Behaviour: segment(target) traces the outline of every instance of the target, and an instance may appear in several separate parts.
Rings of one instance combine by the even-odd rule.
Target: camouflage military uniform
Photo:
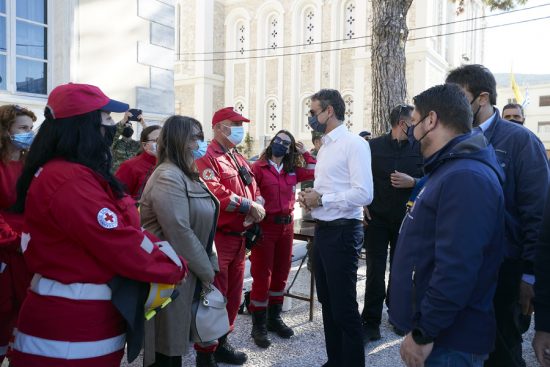
[[[119,167],[121,163],[137,155],[140,149],[141,145],[139,141],[136,141],[130,138],[124,138],[121,134],[126,124],[119,122],[117,125],[117,129],[111,149],[113,157],[113,164],[112,171],[116,172]]]

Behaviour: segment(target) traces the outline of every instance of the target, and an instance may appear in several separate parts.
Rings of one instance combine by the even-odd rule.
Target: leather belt
[[[318,227],[334,227],[352,225],[358,224],[362,223],[361,220],[355,219],[335,219],[337,220],[328,221],[316,220],[316,223]]]
[[[293,216],[291,215],[266,215],[265,221],[277,224],[289,224],[293,222]]]

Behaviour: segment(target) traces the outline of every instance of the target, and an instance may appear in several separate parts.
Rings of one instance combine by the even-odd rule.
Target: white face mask
[[[156,142],[154,143],[150,143],[150,150],[146,152],[154,156],[157,156],[157,144]]]

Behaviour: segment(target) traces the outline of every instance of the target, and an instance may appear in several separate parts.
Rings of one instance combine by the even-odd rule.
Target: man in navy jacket
[[[407,136],[419,143],[425,160],[424,170],[426,175],[419,183],[420,189],[403,221],[392,266],[390,297],[393,306],[389,309],[390,321],[400,329],[409,332],[401,346],[401,357],[407,366],[442,366],[453,365],[481,367],[493,347],[496,329],[492,302],[503,252],[504,222],[504,197],[501,185],[503,175],[492,148],[488,147],[483,134],[471,131],[472,111],[460,88],[455,85],[438,85],[427,90],[413,98],[415,107]]]
[[[533,296],[535,248],[539,235],[550,176],[548,164],[544,147],[540,140],[531,132],[523,126],[510,123],[500,118],[498,110],[493,107],[496,103],[496,82],[491,72],[482,65],[464,65],[451,71],[445,82],[460,85],[468,100],[474,114],[473,125],[479,127],[495,150],[497,158],[505,173],[504,190],[506,209],[505,258],[501,266],[494,304],[497,322],[497,336],[495,349],[486,363],[485,367],[525,367],[525,362],[522,357],[522,331],[518,318],[518,314],[531,315],[533,308],[532,302]]]

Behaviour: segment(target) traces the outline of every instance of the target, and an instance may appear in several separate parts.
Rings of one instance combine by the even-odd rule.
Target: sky
[[[521,73],[530,74],[550,74],[550,44],[548,40],[550,36],[550,18],[531,22],[486,30],[485,39],[485,49],[484,64],[494,73],[509,73],[512,68],[515,75]],[[515,9],[529,8],[534,6],[548,4],[548,6],[487,18],[487,26],[508,23],[529,19],[550,16],[550,0],[529,0],[526,4]]]

